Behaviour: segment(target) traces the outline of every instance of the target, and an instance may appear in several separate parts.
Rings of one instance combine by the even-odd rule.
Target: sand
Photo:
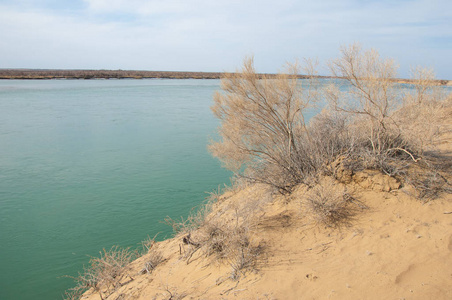
[[[253,230],[253,238],[265,244],[265,253],[259,260],[255,270],[249,271],[236,280],[231,279],[231,265],[196,252],[188,264],[181,256],[187,246],[182,241],[180,236],[161,242],[157,246],[166,260],[150,274],[139,274],[148,256],[144,256],[133,263],[134,280],[126,284],[107,299],[347,299],[452,299],[452,199],[449,193],[438,199],[425,203],[408,196],[403,189],[387,192],[357,187],[355,194],[367,208],[359,212],[348,224],[334,228],[319,225],[307,215],[299,200],[305,196],[305,189],[301,187],[289,197],[277,196],[266,204],[260,213],[259,222]],[[234,201],[243,200],[246,192],[246,198],[252,200],[263,196],[255,190],[243,191],[224,200],[216,209],[227,209],[235,205]],[[101,299],[98,295],[88,293],[81,299]]]
[[[165,260],[150,273],[141,272],[152,254],[147,254],[132,263],[130,273],[134,280],[124,281],[122,286],[106,299],[366,299],[452,299],[452,194],[443,193],[437,200],[421,201],[413,197],[410,188],[395,183],[387,175],[371,173],[355,175],[345,185],[337,183],[338,187],[345,188],[354,197],[353,214],[347,221],[333,227],[320,224],[304,203],[309,192],[307,186],[299,185],[291,195],[269,194],[265,186],[255,185],[223,194],[213,208],[212,217],[226,226],[236,222],[235,214],[250,218],[251,239],[254,245],[261,245],[263,250],[255,265],[245,272],[241,272],[234,278],[231,260],[217,258],[202,251],[197,251],[187,260],[191,246],[183,242],[184,234],[156,244],[153,249],[160,252]],[[437,145],[445,159],[452,160],[452,135],[449,129]],[[100,299],[98,294],[88,290],[81,299]]]

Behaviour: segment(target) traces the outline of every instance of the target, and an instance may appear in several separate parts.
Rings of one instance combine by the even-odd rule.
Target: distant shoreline
[[[224,72],[191,72],[169,71],[148,71],[126,70],[72,70],[50,69],[0,69],[0,79],[8,80],[13,79],[36,80],[69,79],[155,79],[222,79]],[[452,85],[452,81],[448,80],[435,80],[436,85]],[[402,79],[396,78],[395,81],[405,84],[413,84],[413,80],[409,79]],[[318,78],[327,79],[336,77],[328,76],[315,76]],[[276,74],[259,74],[262,76],[276,76]],[[304,75],[298,75],[298,78],[303,79],[308,77]]]
[[[0,79],[80,79],[220,79],[222,73],[216,72],[182,72],[160,71],[146,71],[124,70],[69,70],[37,69],[0,69]]]

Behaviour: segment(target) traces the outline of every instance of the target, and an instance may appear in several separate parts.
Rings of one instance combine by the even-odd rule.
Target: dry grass
[[[258,261],[266,249],[261,245],[253,245],[250,240],[249,232],[239,232],[233,244],[227,248],[228,250],[227,256],[232,269],[231,274],[231,279],[237,280],[248,271],[252,270],[256,270]]]
[[[153,238],[148,237],[147,239],[142,242],[143,248],[146,250],[145,255],[147,255],[147,259],[141,271],[141,273],[145,273],[149,274],[153,272],[158,265],[165,261],[165,260],[161,252],[156,246],[155,237]]]
[[[86,290],[91,289],[103,299],[114,292],[126,282],[133,280],[133,278],[130,274],[129,263],[136,257],[136,253],[129,250],[129,248],[121,248],[117,246],[113,246],[109,251],[104,249],[100,253],[100,257],[91,257],[89,262],[90,266],[84,269],[83,273],[79,274],[79,276],[74,278],[76,282],[76,287],[69,289],[66,293],[66,299],[79,299],[80,297]]]
[[[405,191],[412,196],[424,202],[427,202],[435,199],[439,197],[444,193],[452,193],[452,185],[450,181],[452,173],[452,163],[449,156],[429,156],[422,160],[415,166],[411,166],[407,171],[405,175],[405,179],[412,188]]]
[[[330,178],[326,178],[322,183],[316,186],[311,190],[309,192],[306,198],[306,203],[308,211],[310,212],[316,222],[327,226],[336,227],[349,223],[351,218],[356,214],[356,206],[351,202],[352,198],[343,186],[336,184],[334,180]]]
[[[264,205],[272,199],[272,193],[266,185],[253,184],[243,191],[243,185],[237,183],[232,191],[230,187],[227,192],[235,194],[236,202],[223,202],[218,191],[211,193],[207,202],[182,224],[172,225],[178,230],[178,235],[181,239],[180,254],[190,264],[192,257],[196,254],[211,258],[215,261],[226,263],[230,265],[232,269],[230,278],[235,280],[247,271],[255,269],[257,260],[264,250],[253,238],[253,231],[259,214],[262,210]],[[241,191],[251,193],[251,198],[246,194],[240,194]]]

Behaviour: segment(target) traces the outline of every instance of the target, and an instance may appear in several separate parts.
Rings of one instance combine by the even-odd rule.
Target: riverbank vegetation
[[[256,72],[252,59],[246,59],[240,72],[223,74],[221,89],[214,97],[213,113],[221,121],[219,140],[211,142],[209,149],[235,176],[233,186],[211,194],[207,202],[185,220],[166,220],[175,230],[175,238],[160,246],[151,241],[142,260],[138,260],[142,274],[153,275],[167,260],[182,261],[187,265],[203,259],[203,266],[215,265],[230,270],[215,280],[217,287],[227,280],[238,283],[224,292],[223,297],[236,288],[241,278],[265,265],[273,254],[269,251],[271,230],[289,228],[311,219],[316,226],[333,229],[351,225],[354,218],[369,207],[356,189],[373,189],[386,193],[403,188],[405,193],[425,204],[452,191],[450,180],[452,173],[450,156],[438,150],[438,146],[451,136],[452,97],[435,84],[433,73],[429,69],[414,68],[412,80],[417,84],[413,89],[404,89],[393,79],[398,76],[395,61],[381,58],[375,50],[366,51],[356,44],[341,49],[339,57],[327,63],[334,78],[343,78],[332,80],[326,85],[319,85],[315,62],[307,60],[303,66],[289,65],[284,72],[276,76],[262,76]],[[92,259],[91,264],[77,279],[78,285],[68,297],[78,298],[84,290],[90,289],[104,299],[113,294],[115,300],[126,296],[121,288],[134,280],[135,274],[117,271],[125,268],[123,250],[115,249],[119,256],[106,252],[98,259]],[[161,289],[158,299],[179,299],[188,293],[166,284]],[[307,111],[322,101],[328,102],[322,111],[308,122]],[[285,209],[273,215],[266,211],[269,205],[275,205],[276,198]],[[289,203],[299,206],[301,217],[294,217],[298,209],[288,210]],[[304,72],[304,80],[299,79],[299,72]],[[119,262],[119,269],[109,268]],[[315,276],[308,274],[306,278],[316,280]],[[324,245],[319,253],[329,249]]]
[[[148,78],[165,79],[216,79],[220,78],[220,73],[212,72],[180,72],[158,71],[125,70],[81,70],[35,69],[0,69],[0,79],[69,79],[144,79]]]
[[[62,79],[143,79],[222,79],[224,72],[197,72],[175,71],[157,71],[135,70],[104,70],[66,69],[27,69],[23,68],[19,69],[0,69],[0,79],[18,79],[39,80]],[[428,82],[429,84],[436,85],[450,85],[452,81],[435,79]],[[417,82],[416,79],[391,79],[400,83],[413,84]],[[270,74],[260,73],[256,75],[260,78],[265,77],[277,77],[277,74]],[[315,77],[325,79],[334,77],[330,76],[324,76],[318,75]],[[300,79],[307,78],[308,76],[299,74],[296,76]]]
[[[310,185],[322,175],[334,175],[331,165],[339,159],[346,169],[351,173],[365,169],[378,170],[390,176],[406,181],[407,171],[411,165],[427,161],[430,154],[426,152],[443,129],[440,120],[444,106],[450,105],[451,98],[437,87],[430,84],[434,79],[431,71],[417,68],[418,81],[415,90],[405,90],[391,79],[397,76],[395,61],[380,58],[376,50],[364,51],[356,44],[342,49],[340,57],[328,63],[333,76],[342,78],[321,87],[316,80],[314,66],[308,61],[304,69],[310,78],[299,81],[295,75],[301,70],[295,65],[291,65],[287,71],[276,78],[257,79],[252,60],[246,60],[242,72],[226,75],[222,82],[222,91],[215,95],[212,110],[222,124],[219,130],[221,140],[210,144],[210,151],[223,162],[225,166],[241,178],[270,185],[285,193],[290,193],[293,187],[301,183]],[[308,123],[306,119],[306,111],[322,99],[327,100],[328,105]]]

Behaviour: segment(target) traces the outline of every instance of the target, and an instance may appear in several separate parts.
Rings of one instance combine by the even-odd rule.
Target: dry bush
[[[168,217],[165,219],[165,223],[171,226],[176,235],[180,236],[183,242],[180,246],[180,253],[187,261],[188,264],[192,256],[201,248],[202,248],[207,255],[214,253],[222,252],[223,246],[223,241],[226,240],[223,235],[224,224],[221,223],[223,219],[218,214],[213,212],[213,206],[218,203],[223,194],[224,190],[230,191],[235,188],[238,189],[242,187],[234,182],[233,187],[226,187],[223,189],[219,188],[209,193],[209,195],[201,205],[193,209],[189,216],[185,219],[182,218],[181,221],[174,220]]]
[[[259,258],[264,250],[262,246],[253,244],[252,237],[252,232],[247,222],[240,222],[238,219],[234,220],[235,225],[231,223],[228,224],[222,221],[216,221],[212,220],[204,225],[200,232],[199,246],[206,256],[214,256],[217,260],[226,262],[232,267],[231,277],[234,281],[247,271],[254,269]]]
[[[184,250],[184,256],[189,264],[192,257],[197,251],[201,251],[205,256],[209,256],[220,262],[226,262],[231,265],[232,269],[231,278],[235,280],[239,278],[241,274],[254,268],[259,257],[263,252],[263,246],[252,244],[251,231],[247,223],[236,219],[231,222],[226,222],[227,218],[212,218],[204,221],[204,225],[197,230],[185,236],[183,239],[184,244],[188,244],[188,250]]]
[[[218,259],[223,260],[230,264],[232,269],[231,278],[235,280],[247,271],[255,269],[257,261],[264,252],[264,248],[253,238],[253,231],[259,218],[259,214],[263,208],[272,198],[272,188],[261,184],[255,184],[248,187],[247,193],[229,205],[223,210],[227,213],[220,217],[214,214],[206,217],[204,226],[200,229],[200,233],[202,248],[206,255],[213,255]]]
[[[431,70],[418,67],[413,70],[413,89],[406,93],[394,79],[396,75],[396,65],[392,60],[381,59],[375,50],[362,51],[359,45],[355,44],[342,49],[340,57],[330,62],[330,68],[334,76],[342,77],[350,87],[342,90],[338,86],[333,84],[327,88],[325,94],[329,102],[331,110],[346,114],[348,123],[340,134],[335,133],[345,147],[341,155],[348,157],[345,163],[353,171],[364,169],[377,169],[391,176],[397,177],[406,183],[411,184],[418,190],[418,195],[430,198],[441,191],[447,191],[447,186],[431,165],[425,164],[420,166],[425,176],[410,177],[410,169],[421,161],[426,160],[432,153],[425,152],[435,149],[438,137],[450,130],[450,114],[449,101],[450,95],[445,94],[443,89],[435,82],[434,74]],[[334,121],[330,116],[319,124],[323,124]],[[328,142],[331,138],[327,132],[321,134]]]
[[[337,84],[329,85],[321,94],[308,79],[307,83],[297,80],[298,69],[294,66],[284,74],[272,79],[258,76],[254,69],[252,60],[245,61],[242,72],[226,74],[222,82],[222,92],[215,95],[215,104],[212,108],[213,112],[223,122],[219,131],[222,141],[211,143],[210,150],[230,169],[253,182],[262,182],[276,187],[283,192],[290,192],[293,186],[299,183],[310,183],[312,178],[328,171],[328,165],[341,156],[345,156],[357,166],[361,168],[375,168],[392,175],[397,173],[398,167],[394,168],[394,161],[417,160],[423,153],[423,146],[417,141],[425,141],[425,136],[414,135],[412,128],[414,117],[401,118],[402,113],[395,114],[396,109],[402,104],[404,95],[394,80],[397,69],[395,63],[391,60],[380,58],[376,50],[364,51],[356,44],[349,47],[344,47],[340,57],[330,62],[330,68],[334,76],[342,77],[347,86],[344,90]],[[328,99],[330,106],[312,120],[310,124],[306,123],[303,113],[322,94]],[[428,75],[419,75],[419,82],[424,88],[417,90],[417,97],[427,103],[434,93],[430,93],[427,86],[431,81]],[[424,111],[416,115],[416,120],[420,121]],[[311,63],[310,75],[315,74]],[[435,115],[434,109],[429,115]]]
[[[441,87],[435,80],[435,75],[432,69],[423,68],[418,66],[412,70],[412,89],[407,92],[404,96],[401,108],[395,112],[393,117],[397,122],[403,138],[419,149],[422,154],[426,151],[434,150],[439,138],[446,132],[451,132],[450,122],[452,102],[452,94],[447,92],[447,90]]]
[[[343,113],[324,109],[317,115],[312,118],[308,128],[313,141],[310,145],[311,149],[311,158],[317,160],[316,165],[321,166],[323,172],[332,173],[328,166],[340,156],[348,156],[357,147],[357,139],[350,129],[350,125],[347,115]]]
[[[426,202],[437,198],[444,193],[452,193],[452,185],[450,181],[452,170],[452,162],[448,156],[442,156],[431,156],[427,157],[421,161],[416,166],[412,166],[407,172],[405,178],[408,184],[412,186],[414,190],[407,189],[406,192],[420,200]]]
[[[419,103],[410,103],[406,104],[394,113],[394,119],[396,119],[401,132],[401,136],[409,143],[417,148],[421,154],[434,149],[443,134],[451,131],[450,122],[449,123],[450,118],[447,114],[448,110],[450,113],[450,104],[443,99],[439,98],[435,98]]]
[[[98,284],[98,280],[97,276],[92,269],[84,267],[83,273],[82,271],[77,277],[67,276],[71,278],[75,281],[75,286],[65,291],[64,299],[71,300],[79,300],[81,297],[87,290],[92,289],[100,294],[101,299],[103,299],[102,295],[99,290]]]
[[[439,197],[444,192],[448,193],[452,193],[452,186],[445,177],[441,175],[439,171],[433,170],[427,170],[414,177],[408,178],[409,182],[415,189],[415,194],[414,196],[423,201],[427,201],[435,199]]]
[[[334,76],[342,77],[349,87],[341,90],[339,84],[332,84],[326,90],[325,94],[332,110],[346,113],[350,122],[350,130],[361,144],[359,148],[371,150],[372,154],[376,156],[381,155],[390,157],[396,154],[403,154],[415,160],[415,156],[423,156],[426,144],[431,143],[432,139],[441,132],[444,122],[441,118],[449,97],[436,81],[432,70],[419,67],[412,70],[412,90],[403,89],[394,79],[397,73],[396,65],[392,60],[380,58],[376,50],[363,51],[357,43],[352,45],[341,49],[341,56],[328,64]]]
[[[179,292],[177,289],[177,287],[171,286],[168,283],[164,284],[162,282],[161,287],[161,289],[165,291],[165,293],[167,293],[169,294],[164,296],[169,298],[165,298],[165,299],[172,300],[180,300],[185,298],[189,295],[185,292]],[[163,295],[161,294],[157,294],[157,296]],[[155,299],[157,298],[157,297],[152,298]],[[160,297],[158,297],[158,299],[160,299]]]
[[[235,191],[235,198],[230,201],[222,202],[220,206],[215,209],[201,210],[205,213],[201,217],[197,218],[196,227],[183,225],[191,229],[183,233],[180,252],[189,264],[192,257],[196,253],[211,257],[216,261],[227,263],[232,267],[231,279],[236,279],[242,274],[247,271],[254,268],[258,258],[263,252],[263,246],[253,244],[252,234],[255,223],[264,205],[272,199],[272,188],[262,184],[253,184],[246,189],[239,191]],[[209,200],[218,199],[218,193],[214,192]]]
[[[310,136],[302,133],[306,131],[306,124],[303,113],[316,99],[315,88],[310,88],[312,81],[308,80],[301,83],[297,81],[298,66],[294,64],[288,67],[286,73],[271,77],[259,76],[254,68],[252,59],[246,59],[242,71],[231,74],[225,74],[221,82],[222,91],[215,94],[212,110],[215,115],[222,122],[219,132],[222,141],[212,142],[209,148],[213,155],[219,158],[227,168],[239,175],[255,182],[262,182],[276,187],[283,191],[289,191],[290,187],[298,183],[316,167],[311,166],[309,161],[304,159],[302,145],[295,139],[302,134],[307,138]],[[313,75],[313,63],[308,63],[305,70]]]
[[[316,222],[327,226],[336,227],[349,222],[351,217],[356,213],[356,206],[352,206],[352,198],[350,194],[348,194],[345,188],[335,183],[333,179],[328,179],[316,186],[308,193],[306,205],[308,210],[312,215]]]
[[[219,187],[211,192],[208,192],[208,195],[200,205],[192,209],[189,215],[186,219],[182,218],[179,220],[175,220],[168,216],[165,218],[164,223],[172,227],[173,231],[176,235],[185,235],[189,234],[194,231],[203,226],[206,216],[212,212],[214,205],[220,201],[220,198],[224,197],[224,193],[236,193],[247,185],[238,178],[231,178],[231,186],[224,185],[224,187],[218,186]]]
[[[250,225],[248,217],[243,215],[238,215],[237,212],[233,220],[225,216],[210,215],[205,218],[203,226],[198,229],[191,237],[192,241],[191,243],[194,247],[202,249],[206,256],[214,255],[216,258],[221,259],[228,258],[232,252],[231,249],[236,248],[246,244],[244,241],[248,241],[250,233]]]
[[[262,245],[253,245],[250,240],[249,231],[248,233],[244,232],[236,237],[235,244],[228,247],[229,252],[227,256],[232,269],[231,276],[232,280],[238,280],[240,276],[245,274],[245,272],[251,270],[255,270],[258,261],[260,257],[263,253],[265,249]]]
[[[160,251],[153,251],[149,253],[149,257],[145,263],[143,269],[142,268],[142,273],[146,273],[149,274],[160,264],[165,260]]]
[[[363,52],[358,44],[353,45],[341,48],[341,56],[333,60],[329,63],[330,69],[333,75],[339,77],[343,77],[345,81],[349,86],[346,90],[342,91],[337,84],[333,84],[328,87],[325,94],[332,108],[336,111],[340,111],[346,113],[353,119],[351,123],[359,123],[359,126],[366,126],[365,130],[361,131],[363,135],[361,138],[364,145],[367,143],[373,154],[379,155],[387,151],[392,148],[398,148],[403,149],[403,142],[400,146],[393,138],[399,135],[391,114],[401,101],[402,96],[393,79],[395,78],[397,69],[394,61],[387,59],[381,59],[377,51],[373,50]]]
[[[141,242],[142,248],[143,249],[142,252],[143,255],[149,253],[154,247],[156,243],[156,241],[155,240],[158,234],[157,234],[152,238],[149,236],[144,240]]]
[[[103,299],[112,293],[117,289],[122,286],[127,277],[129,281],[133,279],[129,273],[128,265],[136,256],[135,252],[130,251],[130,248],[119,248],[118,246],[114,246],[109,250],[102,249],[104,250],[100,253],[100,257],[91,257],[89,262],[90,266],[84,269],[84,272],[77,277],[73,278],[76,282],[76,287],[69,289],[66,293],[66,297],[69,299],[78,299],[86,290],[91,289],[99,294],[100,298]]]
[[[417,66],[411,69],[411,78],[413,85],[414,83],[412,92],[409,92],[404,95],[404,105],[410,106],[411,105],[422,104],[426,102],[437,101],[442,101],[447,96],[436,80],[435,74],[433,69],[427,68],[421,66]]]
[[[164,221],[164,223],[172,227],[174,233],[181,235],[189,234],[203,225],[205,216],[212,211],[212,206],[214,205],[217,198],[215,192],[206,199],[206,201],[197,207],[192,209],[192,210],[188,217],[185,220],[182,216],[180,220],[175,220],[167,216]]]
[[[157,266],[165,260],[161,253],[156,247],[155,237],[153,238],[148,237],[147,239],[142,242],[143,248],[144,248],[146,252],[145,253],[148,257],[141,272],[142,274],[146,273],[150,274]]]

